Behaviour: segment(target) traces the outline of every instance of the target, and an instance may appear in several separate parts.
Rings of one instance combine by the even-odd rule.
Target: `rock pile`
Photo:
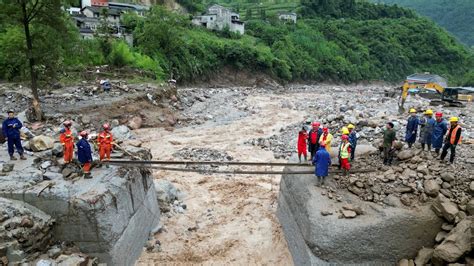
[[[11,200],[0,198],[0,261],[0,265],[14,265],[29,262],[37,261],[37,265],[56,265],[62,263],[67,263],[65,265],[80,265],[73,263],[81,262],[79,263],[87,262],[92,259],[88,256],[80,253],[78,249],[74,245],[68,244],[69,245],[62,244],[54,245],[53,240],[53,231],[54,221],[49,215],[30,205],[19,201]]]
[[[296,140],[295,135],[301,130],[302,124],[300,123],[296,123],[280,129],[280,132],[268,138],[259,138],[247,141],[245,144],[249,144],[254,146],[258,146],[266,150],[271,150],[274,154],[275,159],[288,159],[295,153],[296,149]]]
[[[473,220],[474,203],[472,186],[474,181],[471,171],[472,165],[461,162],[454,167],[441,162],[435,158],[433,154],[416,149],[398,152],[398,162],[392,166],[380,166],[380,160],[379,155],[373,155],[357,158],[353,165],[375,169],[371,173],[356,173],[345,176],[334,175],[333,178],[338,189],[346,189],[363,200],[389,206],[407,208],[415,208],[425,203],[432,203],[432,209],[438,216],[443,218],[446,222],[434,240],[438,243],[433,248],[426,247],[418,252],[418,256],[412,260],[401,260],[398,265],[423,265],[430,262],[435,265],[458,262],[459,263],[466,263],[473,260],[466,256],[471,249],[471,226],[474,227]],[[341,211],[344,218],[354,217],[353,213]],[[337,190],[331,197],[337,199]]]
[[[224,162],[233,161],[233,157],[225,152],[217,150],[205,148],[190,148],[186,147],[173,154],[173,157],[186,160],[195,161],[213,161]],[[194,169],[198,169],[203,171],[207,171],[213,169],[217,169],[220,167],[217,165],[187,165],[186,168]]]
[[[24,262],[34,260],[42,252],[44,252],[49,245],[52,238],[52,228],[54,221],[50,216],[32,206],[15,201],[0,198],[0,239],[2,240],[0,244],[0,258],[4,265]]]
[[[200,125],[206,123],[222,125],[247,116],[251,114],[255,114],[259,107],[253,106],[246,102],[246,97],[250,94],[262,93],[262,90],[243,88],[223,88],[221,89],[211,89],[207,90],[197,89],[192,89],[180,90],[176,102],[172,103],[172,106],[176,107],[176,109],[182,111],[181,116],[179,120],[188,126],[191,125]],[[227,108],[215,108],[215,106],[224,106]]]
[[[411,150],[405,160],[390,167],[381,166],[379,155],[372,155],[367,157],[355,158],[354,167],[363,166],[367,169],[374,169],[374,172],[351,174],[348,178],[335,175],[334,177],[339,188],[345,188],[358,196],[363,200],[392,205],[399,205],[394,201],[386,198],[393,196],[400,198],[402,204],[406,206],[415,206],[419,202],[425,202],[440,195],[450,199],[454,204],[458,204],[461,210],[466,210],[472,194],[471,189],[472,176],[470,173],[470,166],[461,163],[454,168],[442,163],[435,159],[430,153],[417,150]]]
[[[155,179],[154,182],[157,198],[160,208],[163,213],[169,213],[171,210],[175,213],[184,213],[187,207],[187,205],[180,201],[180,195],[182,194],[174,185],[174,184],[167,180],[162,179],[158,180]]]

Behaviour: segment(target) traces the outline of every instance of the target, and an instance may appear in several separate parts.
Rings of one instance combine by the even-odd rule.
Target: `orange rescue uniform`
[[[68,128],[66,128],[64,133],[60,133],[60,142],[63,146],[64,160],[65,163],[69,163],[72,161],[74,148],[74,138],[72,134],[72,131]]]
[[[107,131],[104,131],[99,134],[98,139],[100,161],[101,161],[105,160],[103,159],[110,160],[110,156],[113,146],[113,137],[111,133]]]
[[[91,163],[89,162],[87,162],[83,164],[83,168],[81,169],[83,169],[83,173],[86,174],[90,173],[91,167]]]

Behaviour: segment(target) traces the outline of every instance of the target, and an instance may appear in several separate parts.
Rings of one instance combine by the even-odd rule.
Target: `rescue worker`
[[[77,142],[76,147],[77,145],[77,153],[78,159],[82,166],[84,177],[88,179],[92,177],[90,172],[92,160],[92,151],[89,143],[87,139],[89,134],[85,131],[81,131],[83,132],[80,132],[81,139]]]
[[[312,160],[319,147],[319,139],[322,134],[322,130],[320,128],[320,123],[318,122],[313,122],[312,125],[312,129],[309,131],[308,136],[308,146],[310,154],[310,160]]]
[[[343,127],[341,130],[342,135],[349,135],[350,133],[347,127]]]
[[[416,140],[419,122],[419,120],[417,116],[417,111],[413,108],[411,108],[409,112],[410,113],[410,117],[408,118],[408,122],[406,127],[406,131],[405,140],[408,144],[409,148],[411,148],[413,144],[414,144]]]
[[[63,153],[64,163],[67,164],[72,162],[73,155],[74,151],[74,137],[70,128],[72,124],[72,122],[70,121],[66,121],[62,124],[64,125],[64,129],[61,130],[60,139],[60,143],[62,144],[63,148]]]
[[[347,127],[343,127],[341,130],[342,137],[343,136],[348,136],[350,133]],[[341,169],[341,165],[342,165],[340,156],[338,156],[339,165],[338,168]]]
[[[432,146],[435,150],[436,154],[439,155],[440,150],[442,147],[443,143],[443,139],[448,129],[447,124],[448,123],[444,120],[443,115],[441,112],[436,112],[435,115],[436,119],[433,127],[432,140],[431,139]]]
[[[322,142],[319,149],[316,153],[314,157],[312,162],[315,167],[315,175],[317,178],[317,185],[319,186],[323,185],[325,180],[328,175],[329,166],[331,165],[331,160],[330,155],[325,148],[326,143]]]
[[[319,140],[320,140],[320,143],[325,143],[325,147],[328,152],[330,153],[331,151],[331,142],[333,138],[332,134],[329,133],[329,129],[326,127],[324,127],[322,131],[323,131],[323,133]]]
[[[353,161],[355,157],[355,150],[357,145],[357,141],[359,137],[358,133],[354,130],[355,128],[356,127],[352,124],[349,124],[347,127],[350,133],[349,134],[349,142],[351,146],[351,161]]]
[[[308,134],[304,126],[303,126],[301,130],[300,132],[299,130],[298,141],[298,145],[297,150],[298,148],[298,155],[299,161],[301,164],[301,155],[305,155],[304,156],[305,163],[307,160],[307,146]]]
[[[102,125],[104,130],[99,134],[99,135],[97,140],[99,149],[99,157],[101,162],[110,160],[110,155],[113,148],[113,137],[110,131],[110,125],[106,123]]]
[[[425,111],[424,115],[425,116],[420,119],[420,141],[422,148],[423,151],[427,145],[427,151],[431,151],[431,143],[432,139],[433,129],[435,122],[436,121],[432,118],[433,112],[431,109],[429,109]]]
[[[342,135],[341,140],[342,138],[341,146],[340,144],[339,151],[339,156],[338,154],[340,164],[340,168],[342,168],[345,176],[346,174],[347,176],[349,169],[350,171],[350,158],[351,146],[350,144],[348,135]]]
[[[461,131],[463,131],[458,123],[460,118],[456,117],[451,117],[449,121],[450,123],[450,127],[448,133],[446,137],[445,142],[442,153],[441,154],[441,161],[443,161],[446,156],[449,148],[451,153],[450,156],[450,160],[449,160],[451,164],[454,163],[455,153],[455,152],[457,145],[461,143],[462,139]]]
[[[384,165],[391,165],[392,161],[393,153],[394,146],[396,138],[396,133],[394,129],[394,125],[391,121],[386,124],[386,128],[383,135],[383,143]]]
[[[8,116],[7,119],[4,120],[2,124],[2,131],[3,135],[7,141],[8,148],[8,152],[11,160],[18,160],[14,156],[14,149],[15,147],[20,156],[20,160],[27,160],[24,156],[24,150],[22,146],[20,135],[20,130],[23,126],[20,120],[17,118],[15,118],[14,111],[10,110],[7,112]]]

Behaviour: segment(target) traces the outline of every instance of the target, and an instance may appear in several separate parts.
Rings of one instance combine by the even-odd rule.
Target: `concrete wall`
[[[53,188],[44,190],[38,198],[38,194],[48,183],[43,182],[31,188],[0,192],[0,197],[14,199],[26,202],[52,216],[57,222],[54,231],[55,240],[66,241],[73,241],[80,247],[81,251],[97,257],[109,265],[133,265],[142,252],[150,232],[159,223],[160,213],[152,180],[148,173],[142,173],[136,169],[126,169],[111,168],[94,170],[94,178],[90,180],[81,179],[74,183],[62,180],[56,180]]]
[[[352,194],[346,191],[337,192],[343,199],[342,203],[329,199],[321,193],[321,189],[315,186],[316,182],[314,175],[282,176],[280,187],[279,203],[277,214],[292,254],[295,265],[359,264],[364,265],[393,265],[402,258],[413,258],[422,246],[433,246],[435,236],[440,229],[442,222],[431,210],[429,206],[420,206],[415,209],[385,207],[372,203],[362,201]],[[358,204],[366,213],[353,219],[340,219],[338,212],[345,203]],[[334,211],[334,215],[324,216],[320,213],[324,210]]]
[[[241,34],[242,35],[244,34],[245,30],[245,24],[241,23],[242,24],[238,23],[231,23],[230,26],[230,31]]]

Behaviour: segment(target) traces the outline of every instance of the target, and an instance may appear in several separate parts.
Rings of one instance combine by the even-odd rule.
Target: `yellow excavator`
[[[399,109],[400,113],[405,112],[404,104],[409,93],[410,89],[415,89],[429,91],[434,91],[441,96],[440,98],[431,100],[431,105],[439,105],[443,104],[448,106],[459,107],[464,107],[464,104],[459,101],[459,88],[449,88],[448,89],[446,79],[440,76],[426,73],[424,74],[415,74],[408,76],[401,88],[401,100],[399,103]],[[463,95],[463,100],[472,101],[472,95],[467,96]]]

